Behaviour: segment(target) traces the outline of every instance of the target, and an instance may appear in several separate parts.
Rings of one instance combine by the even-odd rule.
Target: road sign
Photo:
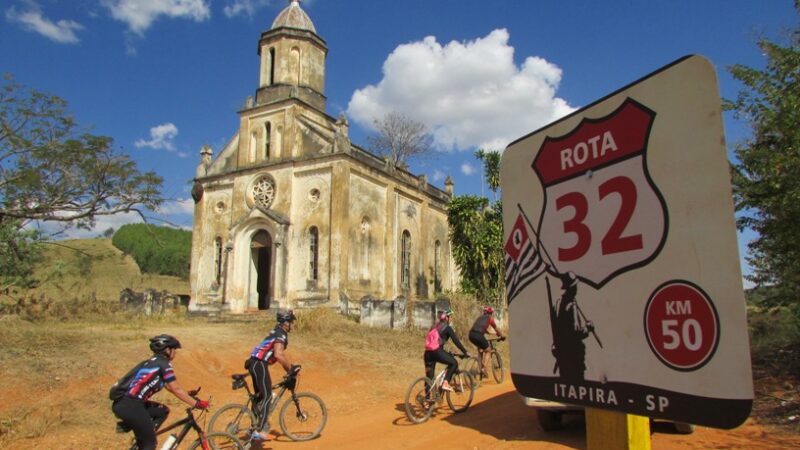
[[[507,146],[501,162],[512,377],[517,389],[526,396],[722,428],[736,427],[750,414],[753,393],[745,310],[727,158],[716,77],[712,65],[701,57],[690,55],[602,99]]]

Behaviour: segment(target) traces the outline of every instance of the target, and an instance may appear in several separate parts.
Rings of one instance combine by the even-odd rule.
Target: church
[[[210,147],[202,147],[192,190],[195,203],[192,242],[190,282],[191,295],[190,310],[243,312],[277,308],[346,307],[364,298],[420,300],[434,299],[440,292],[457,288],[458,274],[451,255],[446,207],[453,194],[452,182],[446,181],[444,190],[430,185],[424,175],[415,175],[350,142],[346,116],[330,117],[326,112],[325,81],[327,46],[298,0],[291,0],[275,19],[270,29],[262,32],[258,44],[260,67],[256,91],[239,112],[239,128],[215,158]]]

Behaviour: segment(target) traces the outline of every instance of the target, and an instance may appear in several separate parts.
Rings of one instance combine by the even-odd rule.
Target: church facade
[[[260,70],[255,94],[239,112],[240,128],[215,158],[208,146],[202,148],[192,191],[195,202],[190,280],[191,294],[190,310],[218,309],[239,312],[273,308],[334,307],[366,297],[381,299],[430,299],[443,290],[455,289],[458,280],[448,237],[446,206],[452,195],[452,183],[446,182],[445,191],[434,187],[424,177],[414,175],[350,143],[347,118],[327,116],[324,90],[327,47],[297,0],[292,0],[259,39]]]

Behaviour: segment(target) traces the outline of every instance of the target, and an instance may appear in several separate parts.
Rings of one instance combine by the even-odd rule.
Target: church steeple
[[[256,93],[256,106],[280,101],[292,98],[297,98],[317,109],[324,112],[326,99],[324,95],[325,63],[327,48],[325,41],[317,35],[315,26],[305,11],[301,8],[299,0],[290,0],[289,5],[282,10],[275,19],[270,29],[262,33],[258,47],[261,63],[258,89]]]
[[[307,30],[316,33],[316,30],[310,18],[300,6],[300,0],[290,0],[289,6],[282,10],[273,22],[272,29],[283,27],[293,28]]]

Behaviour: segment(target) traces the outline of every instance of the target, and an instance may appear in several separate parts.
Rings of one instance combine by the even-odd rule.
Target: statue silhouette
[[[585,345],[583,341],[594,331],[592,322],[586,320],[576,302],[577,288],[578,281],[576,275],[572,272],[557,275],[562,283],[562,294],[555,305],[550,300],[551,324],[553,335],[552,353],[556,360],[554,371],[558,371],[560,377],[568,381],[583,381],[586,367],[585,362]]]

